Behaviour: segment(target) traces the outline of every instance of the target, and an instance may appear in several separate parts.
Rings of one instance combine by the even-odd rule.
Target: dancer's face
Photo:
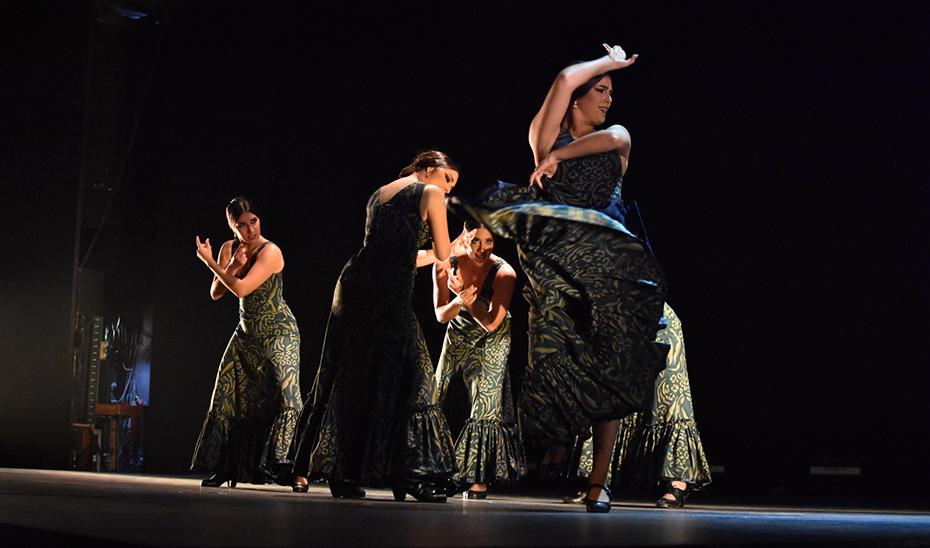
[[[573,111],[573,118],[577,120],[583,120],[593,126],[598,126],[604,123],[606,119],[606,115],[612,104],[612,82],[610,76],[605,76],[582,96],[576,100],[577,107]]]
[[[471,243],[470,249],[468,253],[470,259],[478,266],[482,266],[490,259],[494,246],[494,238],[492,233],[484,227],[479,227],[476,231]]]
[[[257,241],[261,234],[261,227],[260,218],[251,212],[244,212],[236,221],[230,220],[230,225],[236,237],[244,243]]]
[[[418,178],[422,182],[428,184],[432,184],[441,188],[447,194],[452,190],[457,183],[460,174],[455,170],[450,168],[439,167],[437,168],[428,168],[422,172]]]

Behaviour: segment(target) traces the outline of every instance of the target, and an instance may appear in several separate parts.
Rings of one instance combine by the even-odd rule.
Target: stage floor
[[[819,543],[889,546],[930,546],[930,514],[818,508],[778,508],[690,504],[685,510],[663,510],[643,504],[615,502],[610,514],[587,514],[582,506],[570,506],[554,500],[504,494],[483,501],[455,498],[442,505],[394,501],[389,490],[371,489],[366,500],[333,500],[325,486],[312,485],[309,494],[297,494],[284,487],[240,485],[236,488],[201,488],[198,480],[190,478],[0,468],[0,540],[16,540],[29,545],[49,544],[106,546],[115,544],[240,546],[277,545],[481,546],[488,545],[528,546],[631,545],[780,545]]]

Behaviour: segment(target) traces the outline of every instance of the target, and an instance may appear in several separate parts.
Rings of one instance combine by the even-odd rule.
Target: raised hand
[[[209,261],[213,259],[212,247],[208,238],[203,242],[200,241],[199,235],[195,236],[196,252],[197,257],[205,263],[209,265]]]
[[[629,58],[628,59],[625,51],[618,45],[611,46],[606,43],[602,43],[603,47],[607,50],[607,54],[613,62],[617,64],[617,69],[625,68],[635,63],[638,57],[638,53]]]
[[[542,177],[545,176],[550,177],[554,176],[558,168],[559,160],[555,158],[553,154],[551,153],[541,160],[539,164],[530,176],[529,186],[537,186],[538,188],[543,189]]]
[[[463,232],[450,243],[452,248],[451,253],[454,256],[461,256],[467,254],[477,229],[474,229],[470,231],[463,230]]]
[[[248,255],[245,248],[245,245],[239,245],[236,251],[231,258],[229,266],[233,268],[236,273],[243,268],[247,264],[248,260]]]

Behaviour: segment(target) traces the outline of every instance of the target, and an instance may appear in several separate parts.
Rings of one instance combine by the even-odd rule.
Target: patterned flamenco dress
[[[658,484],[664,487],[671,481],[687,482],[689,492],[699,490],[711,483],[711,474],[695,418],[688,374],[682,323],[672,308],[666,303],[657,340],[671,345],[665,368],[655,380],[651,406],[648,411],[636,413],[622,419],[613,453],[608,482],[618,492],[652,495]],[[592,467],[593,446],[590,439],[585,441],[581,450],[577,472],[578,477],[587,477]]]
[[[215,473],[236,482],[265,483],[269,481],[283,482],[282,470],[291,468],[288,453],[302,406],[299,382],[300,337],[296,320],[283,297],[283,275],[276,272],[250,294],[239,300],[240,320],[221,359],[210,407],[195,448],[191,466],[192,471]],[[251,268],[267,241],[256,252],[247,264],[245,272]],[[238,241],[233,244],[233,254],[238,246]]]
[[[433,402],[442,405],[453,376],[461,373],[467,389],[471,405],[469,417],[456,442],[455,449],[457,472],[454,478],[457,484],[469,486],[476,483],[512,482],[521,478],[526,472],[523,444],[517,427],[508,368],[511,337],[511,324],[509,312],[495,331],[487,332],[464,307],[448,324],[437,369]],[[477,306],[489,307],[493,294],[493,282],[498,271],[506,262],[498,257],[487,274],[476,302]],[[457,259],[451,256],[450,261],[453,268],[457,268]]]
[[[387,203],[381,203],[379,190],[368,201],[364,245],[345,265],[336,285],[319,367],[308,405],[304,410],[294,469],[295,475],[356,482],[361,485],[383,486],[403,477],[442,482],[451,477],[455,470],[452,439],[441,408],[431,402],[433,369],[428,350],[412,306],[417,251],[429,241],[429,227],[420,217],[419,206],[425,184],[415,182],[396,193]]]
[[[585,435],[594,420],[620,419],[649,406],[656,376],[664,367],[668,345],[655,342],[666,292],[665,277],[651,252],[625,225],[620,193],[622,174],[619,154],[613,151],[561,161],[553,178],[543,178],[544,189],[498,184],[475,202],[452,202],[455,208],[483,223],[496,234],[516,242],[521,266],[529,279],[523,294],[529,304],[529,363],[517,409],[524,438],[531,443],[571,445],[578,435]],[[572,142],[567,131],[556,140],[556,148]]]

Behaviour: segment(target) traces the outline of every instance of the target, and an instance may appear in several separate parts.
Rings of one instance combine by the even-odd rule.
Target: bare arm
[[[428,266],[435,263],[436,261],[432,248],[427,250],[418,250],[416,260],[416,268],[422,268],[420,267]]]
[[[599,74],[626,67],[634,63],[636,59],[636,55],[626,60],[615,60],[616,55],[606,55],[597,59],[568,66],[559,73],[552,84],[540,109],[531,122],[529,130],[529,142],[534,154],[534,159],[537,164],[548,154],[554,144],[560,130],[561,123],[569,104],[572,92],[590,79]]]
[[[531,175],[529,184],[543,188],[542,176],[552,177],[557,172],[559,162],[569,159],[616,150],[621,155],[621,167],[624,175],[628,164],[631,145],[631,139],[629,133],[623,126],[615,125],[606,129],[593,132],[578,139],[565,146],[554,150],[541,160]]]
[[[449,323],[460,311],[464,307],[474,302],[476,295],[476,288],[472,286],[459,292],[459,294],[452,298],[453,292],[449,289],[451,265],[446,261],[434,263],[433,274],[433,286],[434,310],[438,323]]]
[[[235,254],[232,253],[232,240],[224,243],[221,247],[217,263],[220,265],[225,265],[224,270],[232,276],[237,276],[246,263],[245,248],[241,245]],[[211,285],[210,293],[213,300],[219,300],[227,291],[226,287],[216,275],[214,275]]]
[[[498,328],[505,318],[510,305],[516,280],[516,273],[510,266],[505,264],[498,271],[493,282],[493,295],[488,310],[478,306],[469,306],[468,310],[478,323],[488,332],[493,332]]]
[[[565,146],[552,151],[549,155],[559,162],[570,159],[585,156],[616,150],[621,156],[628,157],[631,144],[630,133],[622,125],[614,125],[602,130],[595,131],[576,140]]]
[[[245,277],[240,279],[229,273],[212,258],[212,252],[208,240],[202,244],[198,236],[196,240],[198,257],[202,260],[226,288],[239,298],[243,298],[259,287],[263,283],[273,274],[282,270],[284,265],[283,255],[278,247],[273,244],[268,245],[258,255],[254,264]]]
[[[430,227],[432,242],[432,253],[435,261],[445,261],[449,257],[451,250],[451,244],[448,231],[446,207],[444,202],[445,194],[442,189],[434,185],[426,185],[421,200],[425,201],[427,221]],[[418,266],[421,261],[418,254]]]
[[[447,212],[445,202],[445,194],[442,189],[434,185],[426,185],[421,198],[421,211],[425,210],[426,219],[429,224],[433,244],[432,249],[418,251],[416,259],[416,268],[447,260],[451,254],[465,254],[470,244],[471,239],[474,235],[475,230],[461,233],[456,239],[450,242],[447,221]]]

